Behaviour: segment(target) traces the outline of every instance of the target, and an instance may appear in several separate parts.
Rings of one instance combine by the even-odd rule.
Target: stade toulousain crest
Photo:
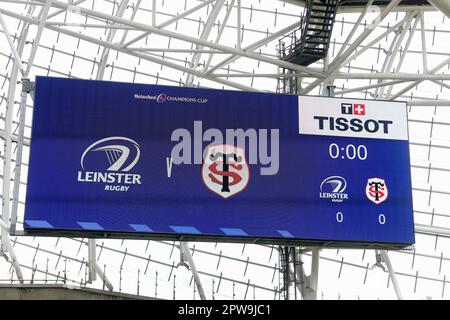
[[[387,185],[384,179],[378,178],[371,178],[367,180],[366,191],[366,195],[369,200],[376,204],[379,204],[383,202],[387,199],[388,195],[388,190]]]
[[[208,147],[205,153],[204,160],[202,166],[202,179],[208,189],[226,199],[244,190],[248,183],[250,177],[249,166],[243,149],[230,145],[214,145]]]

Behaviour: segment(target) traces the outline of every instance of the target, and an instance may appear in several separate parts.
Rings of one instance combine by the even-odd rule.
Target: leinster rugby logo
[[[244,150],[235,146],[227,145],[214,145],[207,148],[202,166],[202,178],[206,186],[215,193],[226,199],[242,191],[247,186],[250,176],[249,167],[245,157]]]
[[[344,177],[338,176],[330,176],[322,181],[320,188],[320,198],[331,199],[332,202],[342,202],[348,199],[348,195],[345,191],[347,187],[347,183]]]
[[[379,204],[383,202],[387,199],[388,195],[388,189],[385,180],[380,178],[371,178],[367,180],[366,191],[366,195],[369,200],[376,204]]]
[[[80,162],[82,170],[78,172],[78,181],[83,182],[100,183],[105,184],[104,190],[111,191],[129,191],[130,185],[141,184],[141,177],[139,174],[129,173],[135,166],[138,162],[140,157],[140,147],[135,141],[125,137],[108,137],[97,141],[88,146],[82,154]]]

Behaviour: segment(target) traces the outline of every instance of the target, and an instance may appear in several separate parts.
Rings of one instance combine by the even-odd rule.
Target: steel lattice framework
[[[1,176],[2,211],[1,216],[0,283],[64,283],[162,298],[253,299],[305,298],[334,299],[381,298],[449,299],[450,272],[450,151],[450,4],[449,0],[431,1],[439,10],[432,6],[401,5],[401,0],[392,0],[385,6],[377,6],[370,0],[365,7],[339,8],[327,58],[306,67],[279,60],[276,51],[278,39],[299,27],[303,9],[295,1],[285,2],[273,0],[67,0],[6,0],[0,2],[0,100]],[[310,275],[305,283],[298,284],[293,296],[285,297],[280,286],[280,264],[277,247],[215,243],[179,243],[162,241],[49,238],[33,238],[9,235],[20,232],[22,227],[28,164],[33,97],[27,88],[27,79],[32,80],[38,75],[257,91],[276,91],[279,77],[296,77],[301,94],[325,94],[328,86],[335,86],[335,96],[408,101],[411,162],[417,245],[413,250],[386,253],[373,251],[300,248],[296,252]],[[287,75],[281,72],[282,68],[294,71]]]

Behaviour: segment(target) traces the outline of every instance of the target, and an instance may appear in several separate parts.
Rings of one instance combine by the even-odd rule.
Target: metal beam
[[[156,0],[152,0],[152,26],[155,27],[156,25]]]
[[[304,292],[303,298],[306,300],[316,300],[317,298],[318,278],[319,270],[320,252],[318,248],[314,248],[312,251],[311,262],[311,273],[309,277],[309,284],[305,291]]]
[[[186,11],[181,14],[174,17],[154,27],[159,28],[164,28],[174,23],[200,9],[208,5],[214,1],[215,0],[209,0],[207,1],[202,3]],[[131,40],[124,44],[123,43],[123,47],[128,47],[132,44],[144,38],[150,34],[152,33],[150,32],[144,32],[144,33]],[[153,10],[152,13],[153,15]]]
[[[412,22],[412,18],[406,21],[405,25],[400,27],[392,43],[391,47],[388,52],[384,63],[382,68],[381,73],[390,73],[391,69],[401,45],[406,35],[407,31],[410,26]],[[375,97],[382,97],[384,92],[384,86],[378,87],[375,91]],[[377,82],[383,83],[385,79],[381,79]]]
[[[318,85],[323,82],[327,82],[329,80],[328,78],[332,77],[337,70],[346,63],[347,59],[353,54],[358,47],[372,32],[375,28],[398,4],[402,0],[392,0],[384,9],[371,23],[374,27],[369,27],[362,32],[359,36],[349,47],[341,56],[336,57],[334,61],[330,65],[328,69],[328,77],[325,79],[318,79],[314,81],[304,89],[302,90],[301,94],[308,94],[312,90]]]
[[[436,8],[442,12],[448,17],[450,18],[450,0],[428,0],[429,4],[430,3]]]
[[[96,79],[99,80],[103,79],[107,61],[108,60],[110,48],[104,47],[102,52],[99,66]],[[129,0],[122,0],[117,11],[116,16],[117,17],[122,17],[128,4]],[[108,35],[106,41],[112,43],[117,30],[115,29],[110,29],[108,33]]]
[[[450,89],[450,84],[448,84],[442,81],[438,80],[433,80],[431,81],[438,85],[442,87],[444,87],[448,89]]]
[[[390,99],[393,100],[397,99],[399,97],[416,86],[420,83],[426,79],[420,79],[422,80],[418,80],[412,83],[391,96]],[[449,57],[443,61],[433,68],[428,72],[428,75],[430,75],[434,74],[440,70],[441,68],[450,63],[450,57]],[[433,79],[436,80],[438,79]]]
[[[340,91],[335,92],[336,97],[337,96],[342,95],[354,92],[363,92],[366,90],[375,88],[383,86],[393,86],[393,85],[405,82],[409,80],[392,80],[394,81],[390,81],[381,83],[372,84],[364,86],[350,88],[348,89],[344,89]]]
[[[423,73],[428,73],[427,50],[426,47],[426,42],[425,25],[424,12],[422,11],[420,11],[421,34],[422,54],[423,69]]]
[[[418,10],[423,10],[431,12],[436,12],[438,9],[430,5],[420,5],[400,4],[391,11],[393,12],[406,12]],[[338,14],[353,13],[359,13],[363,10],[365,6],[361,5],[356,5],[354,6],[339,6],[337,12]],[[299,0],[281,0],[281,1],[296,5],[302,8],[306,7],[305,6],[305,1]],[[378,7],[383,7],[386,5],[378,5]],[[442,0],[434,0],[439,2]]]
[[[11,217],[10,228],[10,234],[16,234],[16,227],[18,212],[18,206],[20,186],[20,182],[22,166],[22,160],[24,140],[24,136],[26,113],[26,105],[28,92],[32,95],[31,91],[34,91],[34,86],[30,85],[29,79],[22,79],[22,86],[21,99],[19,113],[19,122],[18,126],[19,128],[16,151],[16,159],[14,177],[14,181],[12,203]]]
[[[224,6],[225,0],[216,0],[212,10],[207,20],[199,40],[205,41],[209,39],[208,38],[216,20],[223,6]],[[199,61],[201,57],[201,53],[194,53],[190,63],[191,68],[197,69]],[[186,78],[185,85],[188,86],[192,86],[194,80],[194,76],[192,74],[188,74]],[[195,49],[199,50],[203,49],[203,46],[197,45]]]
[[[296,28],[300,26],[300,22],[297,22],[287,27],[280,30],[262,39],[257,41],[254,43],[243,48],[242,50],[251,52],[272,41],[280,37]],[[242,57],[238,55],[232,55],[231,57],[227,58],[220,62],[210,69],[206,71],[205,70],[205,74],[211,74],[216,70]]]
[[[45,24],[47,29],[64,34],[89,42],[99,45],[111,48],[111,49],[155,63],[184,72],[193,74],[198,77],[214,81],[221,84],[243,90],[252,91],[259,91],[257,89],[230,81],[223,79],[219,79],[206,75],[202,72],[176,64],[171,62],[138,52],[132,51],[117,45],[92,37],[69,30]],[[2,9],[0,10],[4,14],[13,17],[17,19],[26,21],[32,24],[39,24],[35,19]]]
[[[8,234],[10,230],[8,223],[7,225],[3,220],[2,220],[0,218],[0,227],[4,229],[4,232],[5,230]]]
[[[81,7],[77,7],[80,11],[80,13],[121,24],[137,28],[149,32],[176,39],[219,50],[235,55],[241,56],[286,68],[301,72],[305,72],[318,77],[322,77],[323,76],[322,72],[317,71],[311,68],[305,67],[291,63],[272,58],[259,54],[253,52],[230,47],[189,36],[151,26],[145,24],[114,16],[93,10]],[[59,1],[53,0],[51,5],[58,8],[67,9],[70,5]],[[47,1],[45,0],[35,0],[40,2]]]
[[[11,36],[9,32],[5,21],[4,20],[2,13],[0,11],[0,24],[3,30],[3,31],[8,43],[14,58],[14,64],[18,67],[22,74],[26,73],[25,72],[25,69],[21,61],[20,54],[16,48],[15,47]]]
[[[403,300],[403,298],[397,279],[396,275],[391,262],[387,251],[385,250],[381,250],[381,253],[383,261],[386,263],[394,289],[396,293],[398,300]]]
[[[450,74],[444,74],[400,73],[375,72],[371,73],[353,73],[337,72],[333,77],[337,79],[365,79],[388,80],[390,79],[395,80],[411,81],[422,80],[429,80],[433,81],[443,80],[445,81],[450,80]],[[270,78],[277,78],[282,76],[286,74],[280,73],[264,73],[260,74],[256,73],[242,72],[244,73],[236,73],[228,74],[224,73],[218,74],[213,74],[214,77],[223,78],[242,78],[248,77],[255,78],[259,77]],[[286,77],[310,77],[304,73],[294,73],[292,74],[286,75]]]
[[[347,47],[348,44],[353,37],[355,33],[360,25],[369,8],[372,4],[374,0],[369,0],[367,4],[361,13],[354,25],[352,29],[344,42],[336,56],[337,57],[341,56],[341,55]]]
[[[180,242],[180,250],[182,254],[187,260],[190,269],[194,278],[195,284],[197,288],[201,300],[206,300],[205,292],[204,291],[199,274],[198,272],[189,248],[186,242]]]
[[[415,223],[414,228],[415,226],[415,232],[417,233],[435,235],[441,235],[445,236],[450,237],[450,228],[439,227],[426,225],[420,224]]]
[[[346,65],[348,63],[355,59],[363,53],[370,49],[373,49],[373,45],[377,43],[389,35],[390,33],[395,31],[400,28],[406,23],[414,17],[415,13],[416,12],[409,12],[403,19],[391,27],[387,28],[387,30],[368,43],[358,50],[355,49],[355,52],[346,59],[341,65],[341,67]],[[336,72],[338,71],[333,71]]]
[[[166,30],[150,26],[149,25],[113,16],[104,13],[81,7],[76,7],[79,8],[81,13],[118,23],[134,27],[153,33],[172,38],[223,51],[232,54],[245,57],[294,70],[308,73],[315,76],[322,77],[323,73],[310,68],[268,57],[252,52],[214,43],[208,41]],[[68,4],[58,1],[52,1],[52,5],[59,8],[67,8]],[[46,0],[35,0],[41,2]],[[401,0],[392,0],[395,2]]]
[[[431,107],[438,106],[445,106],[450,107],[450,100],[410,100],[409,102],[408,100],[408,105],[415,106],[433,106]]]
[[[103,271],[97,263],[95,263],[94,266],[95,272],[99,275],[101,280],[103,281],[105,285],[108,289],[109,291],[113,291],[114,289],[113,285],[112,284],[106,276]]]
[[[16,275],[19,280],[19,282],[23,284],[24,280],[23,274],[18,260],[13,246],[12,245],[9,237],[7,237],[3,244],[5,245],[6,249],[6,250],[9,254],[11,261],[13,267],[16,272]]]
[[[228,6],[226,14],[222,23],[220,27],[219,31],[215,40],[215,43],[219,43],[220,40],[224,30],[227,23],[233,7],[234,5],[235,0],[231,0],[231,2]],[[211,53],[208,58],[208,59],[203,68],[203,72],[205,72],[209,67],[213,58],[214,54],[212,53]]]
[[[68,10],[58,10],[54,12],[53,13],[48,15],[47,19],[50,19],[62,13],[64,13]],[[76,6],[80,4],[81,4],[87,0],[78,0],[71,3],[72,6]]]
[[[239,49],[241,49],[241,44],[242,40],[241,37],[242,33],[241,28],[241,0],[237,0],[236,3],[237,8],[236,12],[237,18],[237,26],[236,30],[237,34],[236,43],[236,47]]]
[[[318,77],[322,77],[323,76],[322,72],[317,71],[311,68],[305,67],[291,63],[268,57],[249,51],[230,47],[189,36],[155,27],[149,26],[149,25],[114,16],[82,7],[78,7],[81,13],[110,21],[137,28],[149,32],[176,39],[219,50],[235,55],[241,56],[286,68],[301,72],[305,72]],[[59,8],[66,9],[69,5],[60,1],[52,0],[52,6]],[[36,1],[42,2],[46,0],[37,0]],[[396,2],[400,0],[392,0]],[[124,46],[128,46],[127,42]]]
[[[96,239],[88,239],[88,255],[89,277],[89,283],[95,282],[97,273],[100,275],[102,281],[112,290],[112,285],[103,273],[97,264],[96,249]],[[109,56],[110,48],[104,46],[103,49],[97,74],[96,79],[101,80],[103,79],[107,61]],[[122,0],[118,8],[116,15],[118,17],[122,17],[127,7],[129,0]],[[117,29],[110,29],[106,41],[112,43],[114,39]]]
[[[425,73],[427,74],[419,73],[418,74],[412,73],[381,73],[383,72],[377,73],[348,73],[340,72],[336,74],[336,78],[345,79],[388,79],[407,80],[411,81],[420,80],[420,81],[427,80],[450,80],[450,74],[443,74]]]
[[[18,136],[13,134],[12,136],[11,134],[11,140],[15,142],[18,142]],[[5,136],[5,131],[1,129],[0,130],[0,137],[3,139],[5,139],[6,135]],[[30,140],[26,138],[24,138],[24,145],[29,146],[30,144]]]
[[[128,47],[128,49],[132,51],[145,52],[154,52],[185,53],[198,53],[219,54],[227,54],[223,52],[218,50],[204,49],[188,49],[168,48],[146,48]]]
[[[133,4],[133,10],[131,15],[130,20],[133,21],[138,10],[141,2],[141,0],[137,0],[137,2]],[[128,29],[124,31],[121,41],[118,44],[122,46],[125,41],[129,31],[129,29]]]
[[[304,300],[317,300],[318,276],[319,268],[320,252],[318,248],[312,248],[302,249],[298,247],[293,247],[296,259],[299,263],[295,270],[295,275],[293,268],[289,268],[290,275],[289,276],[297,280],[295,286],[300,292]],[[309,250],[312,252],[311,255],[311,272],[309,276],[306,276],[304,269],[302,260],[300,256]]]
[[[96,243],[95,239],[88,239],[88,267],[89,269],[87,282],[89,283],[93,283],[97,279],[97,275],[96,264],[97,266],[96,259]]]
[[[33,64],[36,52],[38,48],[41,37],[48,15],[50,7],[51,0],[47,0],[47,1],[45,5],[42,9],[40,15],[38,29],[34,40],[33,43],[28,61],[28,64],[24,75],[25,79],[28,75]]]
[[[2,217],[4,224],[10,226],[10,209],[11,201],[10,197],[11,191],[11,187],[12,141],[12,129],[14,102],[19,70],[24,74],[25,70],[21,62],[21,58],[28,34],[30,23],[25,24],[22,30],[19,42],[17,48],[14,45],[8,31],[0,11],[0,21],[6,35],[12,51],[15,56],[15,62],[12,67],[11,76],[9,82],[7,108],[5,118],[5,124],[4,155],[3,178],[3,187],[2,191],[3,197]],[[5,247],[10,256],[18,278],[22,283],[23,279],[23,275],[13,247],[10,241],[10,235],[2,229],[1,236],[1,250]],[[35,6],[30,6],[28,10],[28,15],[32,15],[35,9]]]
[[[418,23],[420,18],[417,14],[414,19],[414,23],[409,33],[408,38],[401,54],[397,65],[395,69],[395,72],[400,72],[400,70],[402,66],[407,53],[408,53],[409,47],[412,40],[414,34],[417,28]],[[386,95],[388,99],[390,98],[394,85],[390,85],[390,87],[389,87]]]

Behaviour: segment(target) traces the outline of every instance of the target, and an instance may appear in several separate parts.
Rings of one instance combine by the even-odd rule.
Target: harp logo
[[[128,191],[131,185],[141,184],[141,175],[129,172],[136,166],[140,158],[140,147],[138,143],[131,139],[124,137],[114,136],[101,139],[88,146],[81,155],[80,165],[83,171],[78,171],[77,182],[99,183],[104,184],[104,190],[109,191]]]
[[[348,199],[348,195],[345,191],[347,187],[346,179],[340,176],[330,176],[322,181],[320,188],[320,198],[329,199],[333,202],[342,202]]]

